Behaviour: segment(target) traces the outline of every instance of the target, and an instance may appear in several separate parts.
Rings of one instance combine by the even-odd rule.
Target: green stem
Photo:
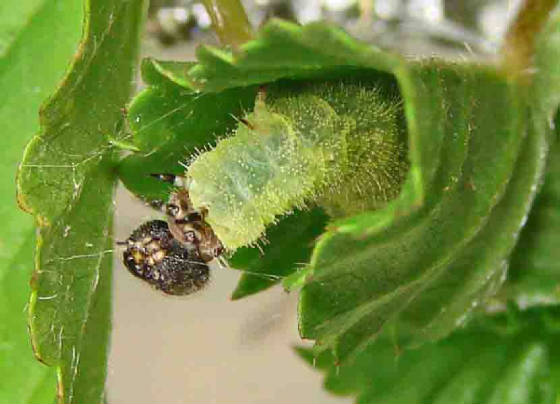
[[[252,28],[240,0],[203,0],[203,3],[212,21],[213,27],[222,44],[232,46],[234,49],[253,38]]]
[[[535,48],[536,37],[546,23],[550,12],[557,4],[559,0],[526,0],[515,19],[511,25],[505,38],[502,51],[504,66],[514,74],[521,74],[531,67]]]

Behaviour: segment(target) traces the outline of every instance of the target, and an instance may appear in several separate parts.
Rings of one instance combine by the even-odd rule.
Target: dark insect
[[[170,174],[159,174],[154,176],[162,180],[176,185],[177,189],[171,193],[168,202],[157,205],[167,214],[167,221],[155,220],[144,223],[134,231],[126,241],[119,243],[126,246],[123,256],[124,265],[135,276],[144,280],[165,293],[173,295],[187,295],[203,288],[208,281],[210,269],[207,263],[220,256],[223,251],[223,247],[211,228],[204,220],[205,212],[195,210],[190,201],[183,179]]]

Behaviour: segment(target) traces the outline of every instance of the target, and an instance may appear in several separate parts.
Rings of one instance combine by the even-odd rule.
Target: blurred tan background
[[[302,343],[298,336],[296,314],[297,294],[288,295],[278,287],[245,299],[233,302],[228,299],[239,277],[239,271],[218,268],[213,271],[211,284],[200,293],[185,297],[173,297],[163,295],[129,274],[123,266],[117,252],[114,264],[114,308],[113,331],[108,379],[108,402],[112,404],[125,403],[272,403],[291,402],[314,403],[348,403],[352,400],[331,396],[321,388],[322,376],[296,356],[292,347]],[[116,216],[116,239],[125,239],[141,222],[159,216],[134,199],[124,188],[118,191]]]

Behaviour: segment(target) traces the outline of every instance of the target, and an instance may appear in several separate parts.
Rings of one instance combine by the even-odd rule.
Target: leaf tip
[[[232,294],[230,295],[230,299],[231,301],[235,301],[239,300],[245,296],[245,293],[244,293],[237,288],[232,292]]]

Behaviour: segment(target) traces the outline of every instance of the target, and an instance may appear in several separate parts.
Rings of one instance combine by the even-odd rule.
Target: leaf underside
[[[58,377],[58,399],[60,403],[85,402],[101,402],[103,397],[111,314],[111,272],[113,187],[115,183],[114,160],[116,155],[106,139],[120,137],[119,127],[123,114],[122,109],[131,93],[138,48],[139,34],[144,13],[144,1],[92,0],[87,3],[83,38],[70,70],[60,86],[41,111],[41,132],[28,143],[18,174],[18,201],[21,207],[34,215],[39,228],[35,261],[36,265],[31,284],[32,292],[29,308],[29,325],[35,354],[43,362],[56,368]]]

